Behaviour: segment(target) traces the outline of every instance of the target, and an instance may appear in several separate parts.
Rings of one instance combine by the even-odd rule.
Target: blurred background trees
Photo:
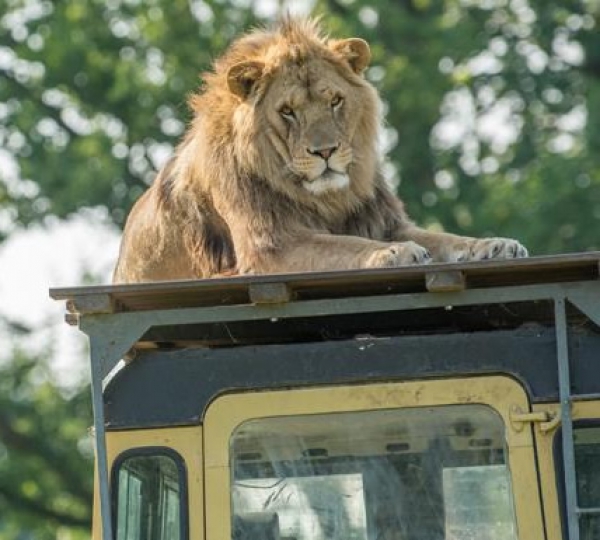
[[[384,169],[419,224],[464,234],[513,236],[523,241],[534,255],[600,249],[600,9],[599,0],[318,0],[310,1],[241,0],[0,0],[0,243],[24,227],[70,216],[84,208],[105,208],[106,220],[121,227],[129,208],[173,150],[189,119],[185,98],[200,85],[199,75],[239,32],[288,8],[323,15],[326,28],[335,36],[363,36],[372,44],[373,62],[365,75],[380,89],[387,113],[383,144],[389,157]],[[16,346],[0,366],[0,491],[0,539],[86,538],[89,529],[91,464],[85,429],[90,421],[86,387],[59,390],[42,375],[49,358],[31,358]],[[5,331],[27,339],[28,330],[4,322]]]

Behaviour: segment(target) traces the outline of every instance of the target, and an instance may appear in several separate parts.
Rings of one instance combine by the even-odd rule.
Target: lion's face
[[[350,182],[349,171],[354,159],[352,140],[356,125],[357,111],[360,106],[349,83],[322,60],[313,60],[304,65],[285,66],[269,87],[260,106],[268,124],[265,135],[282,158],[289,179],[316,195],[329,191],[347,188]]]
[[[277,187],[315,196],[347,189],[352,183],[352,170],[369,151],[365,146],[364,139],[373,140],[377,106],[374,91],[364,80],[361,75],[370,58],[369,46],[363,40],[350,39],[337,42],[313,43],[309,53],[297,53],[298,46],[288,44],[278,47],[273,59],[240,62],[229,69],[228,78],[230,91],[242,98],[237,117],[237,133],[248,132],[246,128],[251,125],[252,135],[243,136],[244,148],[251,147],[256,150],[253,162],[272,161],[274,152],[278,165],[277,174],[266,175],[274,183],[279,183]]]

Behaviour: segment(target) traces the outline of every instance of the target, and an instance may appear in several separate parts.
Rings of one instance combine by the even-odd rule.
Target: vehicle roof
[[[596,280],[600,277],[600,251],[506,260],[412,266],[397,268],[228,277],[222,278],[60,288],[51,288],[50,295],[54,300],[67,300],[68,321],[75,323],[81,315],[175,309],[194,307],[211,307],[256,304],[279,304],[293,301],[428,292],[459,291],[465,289],[484,289],[496,287],[512,287],[524,285],[560,283]]]
[[[326,384],[497,373],[507,373],[523,382],[533,401],[555,400],[558,386],[555,327],[561,302],[569,332],[574,387],[581,394],[597,392],[598,370],[596,358],[600,336],[600,251],[512,260],[419,266],[391,269],[233,277],[229,278],[51,289],[52,298],[67,301],[68,320],[90,336],[92,371],[98,394],[103,381],[107,425],[110,429],[199,423],[207,405],[217,394],[234,389],[274,388]]]

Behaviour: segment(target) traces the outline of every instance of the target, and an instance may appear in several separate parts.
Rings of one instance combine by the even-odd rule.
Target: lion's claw
[[[514,239],[502,238],[489,238],[485,239],[476,239],[471,246],[468,255],[468,260],[472,261],[494,259],[501,259],[522,258],[528,256],[528,251],[524,246]]]

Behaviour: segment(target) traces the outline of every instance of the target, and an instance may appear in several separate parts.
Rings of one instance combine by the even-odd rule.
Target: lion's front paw
[[[488,238],[486,239],[476,239],[471,245],[465,260],[470,260],[475,261],[491,259],[507,259],[528,257],[528,250],[520,243],[514,239],[500,238]]]
[[[429,264],[432,260],[431,256],[428,250],[412,241],[393,243],[385,247],[376,249],[369,257],[366,263],[366,267],[370,268],[393,267],[420,264]]]

